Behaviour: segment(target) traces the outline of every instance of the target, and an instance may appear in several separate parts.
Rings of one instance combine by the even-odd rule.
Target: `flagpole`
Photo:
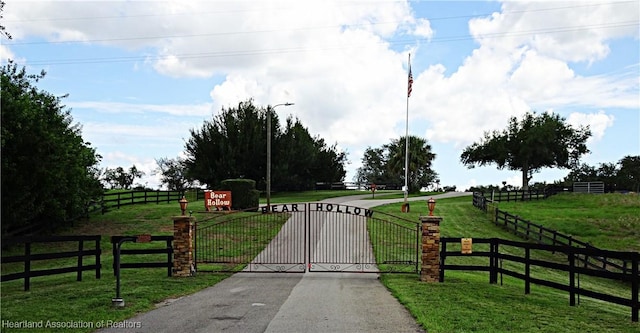
[[[409,139],[408,132],[409,124],[408,126],[409,110],[409,98],[411,93],[412,87],[412,78],[410,56],[409,52],[408,63],[409,67],[408,84],[407,92],[406,113],[406,118],[405,141],[405,173],[404,196],[404,203],[406,204],[408,201],[408,190],[409,158]]]

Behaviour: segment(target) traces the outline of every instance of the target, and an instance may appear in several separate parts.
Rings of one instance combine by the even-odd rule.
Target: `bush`
[[[257,208],[259,205],[259,191],[254,188],[256,183],[254,180],[246,179],[228,179],[221,182],[221,190],[230,191],[232,192],[232,209],[237,210],[244,210],[250,208]]]

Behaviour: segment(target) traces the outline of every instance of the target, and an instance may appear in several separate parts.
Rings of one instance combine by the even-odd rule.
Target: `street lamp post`
[[[267,212],[271,213],[271,204],[270,206],[271,198],[271,113],[276,107],[281,106],[290,106],[295,104],[287,102],[288,103],[277,104],[267,109],[267,125],[266,123],[267,129],[267,170],[266,181],[267,203]]]

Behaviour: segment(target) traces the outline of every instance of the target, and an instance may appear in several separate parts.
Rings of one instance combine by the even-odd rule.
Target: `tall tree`
[[[192,181],[186,176],[186,167],[183,159],[179,157],[174,159],[164,158],[157,159],[156,162],[159,168],[155,171],[161,175],[161,183],[167,186],[168,190],[183,191],[192,185]]]
[[[45,76],[44,70],[38,75],[29,75],[24,68],[20,69],[10,60],[1,70],[1,105],[2,199],[2,233],[31,225],[45,226],[53,229],[82,214],[89,200],[102,193],[102,187],[97,177],[98,172],[96,166],[100,158],[90,144],[82,139],[80,126],[73,123],[70,113],[60,101],[66,96],[57,97],[39,89],[34,85]]]
[[[556,114],[546,112],[541,114],[527,112],[520,121],[515,117],[510,118],[507,128],[501,131],[486,132],[483,139],[465,148],[461,156],[461,162],[468,167],[472,168],[477,165],[483,166],[487,164],[495,163],[499,169],[519,170],[522,174],[523,189],[528,191],[528,184],[533,174],[545,167],[570,168],[578,165],[580,157],[589,152],[586,146],[586,140],[590,137],[591,133],[588,127],[574,128],[565,122],[565,119]]]
[[[583,163],[573,167],[569,174],[564,178],[564,182],[570,184],[574,182],[582,182],[595,181],[599,180],[598,177],[598,170],[594,167]]]
[[[626,156],[619,161],[620,168],[618,172],[618,178],[620,182],[620,188],[621,188],[637,192],[640,192],[640,156]]]
[[[134,165],[127,170],[121,167],[117,167],[114,169],[106,168],[104,172],[103,180],[113,189],[131,189],[135,179],[140,178],[144,176],[144,172],[137,169],[138,168]]]
[[[432,163],[436,156],[432,151],[431,145],[429,145],[426,139],[421,138],[414,136],[409,136],[409,154],[408,159],[409,165],[408,180],[407,182],[410,194],[419,192],[421,188],[429,185],[437,179],[437,174],[431,169]],[[400,179],[404,182],[405,173],[406,137],[401,137],[400,139],[391,141],[391,143],[384,146],[389,153],[388,169],[396,178]]]
[[[299,120],[287,119],[285,130],[280,127],[277,115],[270,107],[258,109],[251,100],[239,103],[235,108],[223,108],[221,113],[213,117],[212,121],[206,121],[200,129],[191,130],[191,136],[185,146],[186,155],[185,164],[189,177],[213,188],[217,187],[222,180],[232,178],[245,178],[255,180],[260,188],[264,188],[266,173],[266,113],[270,111],[273,118],[271,131],[272,139],[272,174],[271,181],[273,190],[289,190],[310,189],[316,181],[341,181],[344,175],[345,154],[337,151],[335,146],[328,147],[321,138],[313,138]]]
[[[616,163],[601,163],[598,168],[584,164],[574,167],[568,175],[564,178],[563,182],[570,184],[574,182],[582,182],[601,181],[605,183],[605,191],[610,192],[621,190],[640,191],[640,156],[626,156]]]
[[[223,108],[220,114],[214,116],[211,121],[205,121],[201,129],[193,129],[189,132],[191,136],[185,146],[186,153],[185,164],[188,176],[210,187],[217,187],[223,179],[244,178],[256,180],[264,179],[266,172],[266,152],[266,129],[264,125],[266,121],[266,110],[257,108],[250,100],[238,104],[236,108]],[[279,129],[276,115],[272,125],[276,129],[272,132],[278,133]]]
[[[373,149],[369,147],[365,152],[362,161],[362,166],[356,172],[358,183],[389,183],[404,184],[405,173],[404,173],[406,149],[406,137],[402,137],[398,139],[394,139],[388,144],[383,145],[382,147]],[[432,163],[436,156],[432,151],[431,147],[425,139],[414,136],[409,136],[409,167],[408,180],[409,192],[415,193],[437,180],[437,173],[431,169]]]
[[[368,147],[365,151],[362,160],[362,166],[356,170],[356,182],[359,184],[380,184],[393,182],[392,180],[387,178],[389,176],[386,170],[386,158],[383,148],[374,148]]]

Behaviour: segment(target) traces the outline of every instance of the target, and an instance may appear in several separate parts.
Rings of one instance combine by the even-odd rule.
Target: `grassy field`
[[[143,233],[170,235],[172,231],[172,216],[179,214],[178,203],[127,206],[92,218],[77,225],[61,234],[103,234],[102,279],[96,280],[89,271],[81,282],[75,282],[75,274],[66,274],[32,279],[30,292],[22,292],[22,281],[2,282],[1,320],[13,322],[24,321],[78,322],[98,324],[108,321],[121,321],[138,313],[153,309],[155,305],[169,299],[192,293],[215,284],[228,276],[223,274],[200,274],[192,278],[168,278],[165,269],[126,269],[122,271],[122,294],[127,306],[121,309],[111,307],[111,300],[115,295],[115,280],[111,267],[112,263],[110,235],[133,235]],[[487,273],[447,271],[445,284],[428,284],[419,282],[416,275],[382,275],[381,280],[400,302],[408,308],[422,326],[430,333],[437,332],[640,332],[640,324],[631,322],[629,308],[582,297],[578,306],[570,308],[567,293],[549,288],[534,286],[530,295],[524,295],[524,282],[504,276],[503,285],[489,285]],[[472,206],[470,197],[438,200],[435,214],[443,217],[441,237],[499,237],[517,240],[514,236],[491,223],[484,214]],[[273,195],[273,203],[315,201],[336,195],[326,190],[301,193]],[[629,292],[628,286],[582,278],[581,285],[622,295]],[[602,200],[611,200],[609,213],[601,218],[618,219],[627,212],[626,206],[618,207],[620,199],[601,196]],[[203,207],[203,201],[190,202],[190,209],[199,222],[219,215],[199,212]],[[411,221],[418,221],[418,216],[427,214],[426,204],[413,204],[411,213],[401,215]],[[557,272],[537,270],[532,273],[553,280],[566,281],[566,276]],[[399,215],[399,203],[375,209]],[[61,330],[18,330],[3,328],[1,332],[55,332]],[[553,205],[543,209],[554,210],[558,216],[569,210],[555,209]],[[355,191],[330,191],[345,195],[361,194]],[[3,274],[17,268],[4,264],[2,268]],[[582,229],[598,229],[599,225],[591,225],[585,222]],[[77,332],[92,332],[91,328],[71,330]],[[2,254],[11,255],[11,251]]]
[[[578,306],[569,307],[568,293],[550,288],[534,285],[529,295],[524,295],[524,281],[504,276],[502,285],[491,285],[488,281],[488,273],[447,271],[445,277],[445,283],[427,284],[418,281],[417,277],[408,275],[383,275],[380,280],[410,312],[428,332],[575,332],[640,332],[640,324],[630,322],[630,308],[582,297]],[[520,240],[515,236],[494,225],[478,210],[471,205],[471,197],[438,200],[435,215],[442,216],[441,237],[469,237],[474,238],[497,237],[515,240]],[[630,297],[630,287],[614,282],[584,277],[580,277],[580,283],[582,288]],[[567,284],[567,273],[537,268],[533,268],[532,276]],[[611,208],[609,218],[618,219],[618,215],[626,211],[624,199],[600,197],[605,200],[612,200],[611,205],[619,208]],[[402,215],[412,221],[427,213],[426,205],[417,205],[411,213]],[[470,264],[481,259],[463,258],[448,259],[448,263]],[[395,204],[376,208],[391,213],[399,210]],[[582,228],[591,229],[599,227],[585,224]],[[562,215],[563,210],[555,212]]]
[[[155,235],[171,235],[173,226],[171,217],[180,214],[178,203],[135,205],[112,210],[104,215],[97,214],[59,234],[88,235],[102,235],[102,278],[97,280],[93,272],[84,272],[82,282],[75,282],[75,273],[32,278],[30,291],[23,291],[23,281],[19,280],[2,283],[1,315],[3,321],[16,322],[24,321],[36,323],[42,321],[46,323],[76,322],[86,325],[98,325],[109,321],[118,322],[154,308],[157,304],[169,299],[189,294],[215,284],[228,276],[223,274],[199,274],[195,277],[180,279],[168,277],[166,268],[137,269],[123,269],[121,273],[121,296],[125,301],[126,307],[118,309],[112,307],[111,300],[115,295],[115,278],[113,274],[110,235],[133,235],[145,233],[151,233]],[[73,263],[75,259],[69,259],[35,264],[32,269],[51,267],[59,267],[63,264]],[[12,329],[4,327],[1,332],[60,332],[60,329]],[[135,244],[128,243],[122,248],[162,247],[163,243]],[[2,274],[17,270],[15,264],[2,264]],[[166,255],[148,255],[144,259],[152,261],[166,260]],[[69,330],[75,332],[92,332],[91,327]],[[204,220],[211,215],[194,213],[197,219]],[[47,249],[64,250],[64,245],[55,244]],[[3,250],[3,256],[10,255],[19,249]],[[44,249],[36,247],[34,254]],[[90,264],[92,260],[86,260],[85,264]]]
[[[640,251],[640,196],[636,194],[611,194],[601,195],[569,193],[550,196],[547,200],[537,200],[529,202],[504,202],[496,204],[499,209],[524,218],[532,222],[560,232],[604,249],[623,251]]]

